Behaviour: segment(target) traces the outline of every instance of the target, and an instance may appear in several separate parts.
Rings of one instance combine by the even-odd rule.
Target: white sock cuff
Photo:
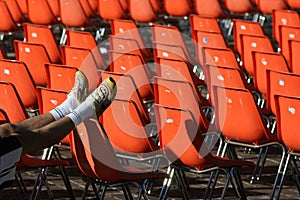
[[[49,111],[55,119],[56,120],[58,120],[66,116],[69,112],[66,112],[64,108],[59,106],[53,109],[54,110]]]
[[[79,125],[82,121],[82,120],[79,114],[75,111],[72,112],[67,115],[66,116],[70,118],[73,122],[75,126]]]

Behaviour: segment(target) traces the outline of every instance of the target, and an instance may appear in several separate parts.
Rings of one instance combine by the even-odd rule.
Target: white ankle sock
[[[78,102],[74,97],[75,96],[68,96],[66,100],[61,104],[52,110],[50,112],[55,119],[56,120],[60,119],[64,117],[70,113],[77,107],[79,103]]]
[[[93,107],[91,102],[86,100],[82,103],[75,109],[70,113],[65,116],[69,117],[72,120],[76,127],[78,125],[83,121],[91,117],[94,115],[96,116],[95,109]]]

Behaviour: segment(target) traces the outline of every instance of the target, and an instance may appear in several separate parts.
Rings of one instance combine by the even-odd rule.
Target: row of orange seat
[[[293,125],[282,120],[280,112],[289,111],[294,120],[298,120],[294,110],[298,109],[296,103],[277,106],[272,112],[276,114],[278,126],[277,136],[267,129],[261,112],[257,107],[249,89],[258,91],[266,96],[270,95],[266,85],[273,86],[277,84],[285,89],[279,88],[273,93],[289,95],[288,80],[280,74],[279,78],[271,78],[275,83],[269,83],[263,78],[269,73],[266,68],[275,70],[284,69],[291,72],[282,55],[275,52],[269,38],[265,36],[259,24],[247,21],[234,20],[235,51],[229,48],[222,35],[216,19],[191,15],[191,26],[195,47],[186,44],[186,40],[175,26],[152,25],[152,53],[145,45],[139,31],[133,21],[127,20],[112,20],[111,25],[114,36],[110,36],[110,65],[106,64],[92,34],[85,32],[67,30],[67,46],[61,46],[61,55],[49,27],[30,24],[24,24],[24,30],[26,42],[15,41],[16,59],[23,62],[13,61],[3,61],[11,64],[16,63],[29,67],[17,77],[6,81],[16,82],[17,91],[21,90],[25,83],[22,79],[26,72],[32,76],[30,85],[51,86],[47,90],[53,89],[68,90],[72,85],[75,71],[81,68],[90,78],[95,77],[92,82],[91,90],[97,84],[101,76],[113,76],[117,81],[118,93],[115,100],[111,106],[100,119],[112,144],[119,150],[138,153],[156,150],[158,147],[144,130],[145,126],[154,120],[143,103],[154,98],[156,103],[154,111],[159,134],[160,146],[167,157],[172,161],[176,158],[181,161],[179,166],[176,162],[172,163],[172,170],[179,174],[186,169],[190,172],[202,173],[207,165],[217,167],[225,168],[231,172],[232,167],[252,164],[245,162],[237,162],[214,156],[209,151],[200,156],[198,151],[203,143],[202,134],[210,130],[219,131],[225,138],[225,144],[241,144],[257,148],[264,147],[268,144],[276,144],[282,147],[283,154],[271,196],[275,195],[279,177],[284,168],[284,163],[288,163],[292,151],[288,151],[281,143],[286,141],[281,127],[289,127]],[[54,93],[50,93],[48,101],[52,107],[62,100],[54,99]],[[151,71],[146,61],[150,58],[154,58],[156,70]],[[8,69],[8,65],[2,70],[5,75],[12,75],[15,69]],[[90,175],[94,178],[100,178],[97,169],[92,173],[82,172]],[[245,73],[253,80],[254,84],[249,84],[242,74]],[[288,142],[288,150],[297,150],[297,146]],[[237,193],[244,197],[240,182]],[[191,48],[196,48],[196,57],[189,52]],[[275,103],[279,104],[284,97],[276,97]],[[235,53],[239,53],[242,62],[238,63]],[[69,88],[60,88],[67,85],[65,80],[70,80]],[[170,133],[174,134],[171,142],[169,137],[165,138]],[[207,106],[211,105],[215,107],[214,113]],[[183,176],[179,176],[179,182],[184,183]],[[206,24],[214,29],[203,29]],[[267,105],[272,102],[271,98],[266,101]],[[41,71],[34,72],[38,65]],[[3,109],[12,107],[4,104]],[[204,92],[207,86],[209,96]],[[79,160],[77,164],[81,166],[83,161]],[[39,111],[47,112],[46,107]],[[234,173],[238,182],[239,176]],[[260,69],[264,71],[257,75]],[[282,185],[280,184],[278,198]],[[112,135],[116,133],[123,135]],[[285,157],[286,152],[290,153]],[[264,82],[261,87],[260,82]],[[188,197],[188,193],[183,194]],[[66,72],[70,69],[71,73]]]

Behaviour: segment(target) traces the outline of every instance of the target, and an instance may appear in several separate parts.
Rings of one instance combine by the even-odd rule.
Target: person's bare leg
[[[69,133],[73,130],[75,126],[71,119],[67,117],[63,118],[55,121],[54,120],[50,123],[38,129],[34,130],[24,129],[20,129],[10,135],[15,136],[19,139],[23,147],[23,153],[29,153],[37,151],[53,145],[58,143],[60,141]],[[45,117],[49,116],[53,118],[51,114],[46,114]]]
[[[115,83],[113,79],[108,78],[93,92],[89,95],[83,103],[82,103],[69,114],[67,116],[57,120],[54,120],[54,117],[49,113],[40,117],[44,118],[44,122],[40,123],[53,122],[41,127],[34,130],[23,128],[22,129],[22,125],[32,127],[39,126],[31,123],[34,122],[38,123],[39,118],[36,118],[36,120],[30,120],[26,122],[22,122],[20,127],[18,124],[12,124],[11,126],[16,127],[11,135],[17,137],[21,143],[23,147],[23,153],[27,153],[36,151],[52,145],[58,143],[62,139],[81,122],[95,115],[99,116],[110,104],[114,97],[116,93]]]
[[[42,127],[50,123],[60,119],[64,117],[68,114],[72,112],[77,106],[85,100],[88,94],[88,79],[81,71],[77,71],[75,75],[75,79],[73,88],[69,93],[67,98],[64,102],[54,109],[47,113],[43,115],[32,117],[20,122],[12,124],[7,124],[0,126],[0,137],[8,136],[13,133],[19,132],[23,130],[34,130]]]

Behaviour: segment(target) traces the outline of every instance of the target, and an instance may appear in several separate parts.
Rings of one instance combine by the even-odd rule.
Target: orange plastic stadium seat
[[[265,121],[256,104],[250,91],[245,89],[214,86],[213,90],[215,101],[216,127],[223,135],[225,139],[225,143],[222,155],[225,155],[226,151],[230,151],[234,155],[236,155],[234,148],[227,149],[227,145],[234,146],[238,146],[250,148],[263,149],[273,145],[281,147],[282,153],[281,161],[279,164],[278,171],[273,185],[273,189],[270,196],[273,197],[278,184],[285,153],[285,147],[279,142],[279,138],[268,129]],[[251,183],[256,177],[256,171],[260,164],[261,155],[260,153],[251,179]],[[267,150],[264,155],[267,156]],[[237,156],[233,156],[236,160]]]
[[[80,48],[84,48],[89,49],[92,53],[98,66],[99,66],[104,69],[108,67],[102,55],[98,45],[92,33],[85,31],[78,31],[67,29],[66,32],[67,39],[66,44],[67,46]]]
[[[261,92],[263,97],[267,97],[267,78],[266,73],[267,75],[267,70],[274,70],[284,72],[289,72],[289,69],[285,59],[282,55],[277,53],[261,52],[255,52],[254,50],[253,54],[253,58],[254,62],[253,61],[254,73],[254,86]]]
[[[199,94],[194,91],[192,84],[187,81],[178,80],[174,80],[157,77],[154,78],[154,83],[155,103],[158,104],[169,107],[180,108],[186,109],[191,111],[196,119],[199,126],[199,130],[204,133],[207,132],[210,127],[209,119],[205,115],[204,111],[202,110],[206,105],[203,104],[201,99],[199,98]]]
[[[110,1],[102,0],[98,0],[98,12],[100,17],[105,20],[118,19],[124,18],[128,18],[128,12],[127,8],[128,6],[123,4],[126,3],[127,5],[127,1],[115,0],[108,0]]]
[[[242,68],[246,70],[250,77],[253,77],[254,72],[253,63],[253,56],[252,52],[255,51],[274,52],[271,42],[267,36],[263,36],[245,35],[241,35],[242,45],[242,50],[241,59],[243,63]]]
[[[222,6],[218,0],[194,0],[195,13],[203,17],[221,18],[225,16],[224,10],[223,10]]]
[[[97,190],[94,190],[96,197],[100,199],[104,198],[106,189],[111,185],[118,186],[127,188],[124,194],[126,198],[131,197],[131,193],[127,185],[134,183],[138,188],[139,194],[140,194],[138,199],[146,195],[144,188],[145,181],[167,178],[169,177],[166,173],[160,172],[156,172],[138,168],[133,165],[129,165],[119,161],[103,127],[100,125],[98,120],[94,119],[88,119],[79,125],[71,136],[70,138],[71,142],[71,149],[73,158],[76,164],[82,173],[88,176],[92,180],[87,183],[94,182],[102,183],[102,191],[100,195]],[[87,184],[83,193],[83,199],[87,191],[90,184]]]
[[[276,114],[278,126],[277,132],[281,136],[283,143],[286,147],[288,149],[287,153],[287,157],[283,169],[287,169],[290,163],[294,161],[294,157],[299,155],[300,148],[299,144],[299,140],[297,136],[298,130],[299,115],[297,111],[300,109],[300,101],[299,97],[288,96],[284,96],[278,95],[280,96],[276,96]],[[283,186],[284,180],[285,179],[287,170],[284,170],[281,179],[281,183],[279,186],[278,192],[276,198],[280,200],[280,193]],[[293,172],[297,175],[299,173],[297,168],[295,172]],[[295,184],[298,184],[297,180]]]
[[[24,172],[24,170],[35,170],[37,173],[36,183],[33,188],[31,194],[31,199],[37,199],[40,193],[42,185],[47,181],[47,174],[45,169],[48,167],[55,167],[59,166],[62,167],[70,165],[69,161],[56,159],[44,160],[39,157],[29,155],[29,154],[22,155],[20,160],[17,164],[17,168],[16,177],[19,177],[18,174]],[[13,84],[6,82],[0,82],[0,86],[1,96],[2,101],[0,103],[0,108],[6,112],[8,118],[10,123],[16,123],[25,120],[29,118],[28,114],[25,110],[25,108],[21,101],[17,91],[13,85]],[[62,177],[65,181],[66,187],[71,197],[72,193],[72,189],[67,175],[64,170],[61,170]],[[51,191],[50,187],[46,187],[50,198],[54,198]]]
[[[189,50],[188,50],[182,35],[177,27],[173,26],[169,26],[153,24],[152,27],[152,35],[153,39],[152,40],[153,44],[153,48],[162,49],[168,51],[178,57],[181,57],[181,59],[188,61],[194,64],[196,63],[195,59],[191,56]]]
[[[17,24],[21,24],[26,21],[25,17],[20,8],[16,0],[5,0],[5,1],[10,12],[12,17]]]
[[[137,106],[134,101],[130,100],[123,100],[115,98],[109,108],[104,111],[101,117],[101,122],[107,134],[109,139],[116,151],[123,153],[134,153],[142,155],[159,149],[158,145],[156,144],[149,131],[147,131],[146,127],[140,114]]]
[[[281,39],[279,43],[280,49],[281,47],[281,52],[284,56],[289,64],[290,64],[290,55],[291,53],[289,47],[289,40],[300,40],[300,26],[281,26],[279,27],[280,31]]]
[[[193,9],[192,2],[189,0],[164,0],[164,7],[167,14],[171,16],[177,16],[182,17],[187,16],[192,13],[193,13]]]
[[[295,10],[299,10],[300,8],[300,2],[297,0],[287,0],[285,1],[288,6],[292,9]]]
[[[280,30],[280,26],[300,26],[300,19],[298,14],[296,11],[288,10],[273,10],[272,15],[272,24],[273,38],[279,43],[281,40]]]
[[[49,111],[53,109],[62,103],[67,97],[67,92],[65,91],[58,90],[46,88],[44,87],[37,87],[37,97],[38,101],[39,109],[40,114],[44,114],[49,112]],[[69,139],[69,135],[68,135],[60,141],[62,142],[60,143],[69,145],[70,144]]]
[[[182,191],[183,199],[189,199],[190,197],[187,181],[185,177],[185,173],[191,173],[195,175],[200,175],[206,172],[213,172],[212,175],[216,172],[216,178],[219,175],[218,170],[223,169],[228,172],[233,172],[226,175],[226,179],[220,199],[224,199],[230,179],[234,177],[236,181],[235,183],[231,182],[238,197],[242,199],[246,197],[241,180],[241,177],[235,171],[235,169],[243,166],[253,166],[252,162],[240,160],[231,160],[227,158],[222,158],[216,155],[211,152],[212,147],[205,140],[203,134],[199,128],[197,118],[188,110],[180,108],[174,108],[155,104],[155,110],[159,134],[160,146],[161,150],[171,163],[170,165],[171,171],[170,173],[181,174],[177,179],[179,183],[183,184],[184,189]],[[211,199],[214,190],[214,186],[211,187],[211,182],[209,181],[207,185],[207,188],[203,198],[206,199],[208,194],[208,199]],[[164,197],[165,198],[170,186],[167,187]]]
[[[209,64],[209,65],[226,66],[235,68],[240,69],[240,67],[237,61],[237,59],[232,49],[228,48],[214,48],[206,47],[202,50],[204,50],[204,54],[203,63],[204,65]],[[200,59],[202,58],[197,58]]]
[[[147,59],[152,59],[153,57],[152,53],[149,50],[149,46],[146,46],[144,41],[138,28],[134,21],[130,20],[118,19],[114,19],[110,21],[111,30],[112,34],[113,35],[119,38],[129,39],[132,46],[132,42],[134,45],[137,44],[142,52],[144,58]],[[134,46],[130,48],[135,48],[135,46]],[[136,42],[132,41],[135,40]]]
[[[103,66],[98,66],[94,57],[91,51],[91,50],[83,48],[79,48],[67,46],[61,46],[62,58],[63,64],[69,66],[74,67],[82,71],[87,77],[89,81],[89,90],[90,92],[94,90],[97,86],[100,79],[100,74],[98,70],[106,70],[101,67]]]
[[[234,0],[223,0],[225,8],[232,14],[235,15],[240,15],[245,16],[247,14],[252,13],[256,10],[254,5],[251,0],[240,0],[238,3]]]
[[[298,53],[300,49],[300,40],[289,40],[289,65],[290,71],[296,74],[300,74],[300,56],[299,58]]]
[[[16,23],[11,15],[11,14],[5,1],[0,1],[0,11],[1,9],[0,15],[1,19],[5,19],[6,20],[1,20],[0,25],[0,32],[9,33],[7,34],[14,32],[18,30],[18,27]]]
[[[110,69],[113,73],[114,72],[131,75],[135,82],[140,93],[142,97],[145,101],[153,100],[153,90],[151,82],[153,75],[153,73],[143,58],[136,54],[124,53],[110,51],[110,58],[111,62]]]
[[[46,71],[47,77],[47,87],[51,89],[65,91],[67,92],[71,90],[74,84],[74,80],[75,74],[78,69],[75,67],[68,66],[48,63],[49,64],[45,64]]]
[[[28,11],[27,2],[23,0],[16,0],[16,1],[18,5],[21,10],[21,12],[25,15],[29,14],[28,13]]]
[[[189,63],[180,59],[166,58],[163,56],[164,52],[158,52],[158,54],[155,59],[156,63],[156,75],[163,78],[174,80],[180,80],[189,82],[194,90],[194,92],[198,95],[200,99],[202,104],[207,104],[207,102],[199,93],[199,92],[203,87],[204,89],[206,83],[197,76],[194,72],[194,67]]]
[[[235,51],[239,53],[241,56],[242,48],[242,42],[241,35],[245,34],[248,35],[263,36],[265,35],[263,29],[259,23],[245,20],[240,20],[234,19],[233,21],[233,25],[234,43],[234,47]]]
[[[5,57],[6,57],[4,52],[2,48],[0,48],[0,59],[5,59]]]
[[[27,3],[28,13],[28,17],[31,22],[35,24],[50,25],[54,25],[59,24],[59,20],[53,11],[48,0],[42,0],[38,1],[34,0],[28,0]]]
[[[40,44],[25,42],[15,40],[14,43],[15,46],[16,60],[23,61],[27,66],[36,86],[46,86],[47,82],[45,66],[43,66],[47,63],[51,63],[49,56],[44,46],[45,45]]]
[[[136,106],[141,117],[143,124],[148,124],[152,122],[151,116],[146,106],[143,102],[142,98],[139,92],[135,82],[133,78],[129,74],[125,74],[114,72],[101,71],[101,79],[104,80],[109,77],[112,77],[115,81],[118,89],[115,98],[123,100],[133,101]]]
[[[59,48],[55,39],[54,35],[51,30],[48,26],[32,24],[25,24],[23,25],[25,42],[36,43],[44,45],[50,58],[51,63],[61,63],[61,54]]]
[[[271,12],[274,10],[282,10],[287,9],[287,7],[285,3],[285,0],[258,0],[257,3],[256,3],[259,10],[260,11],[265,15],[269,15],[273,13]]]
[[[266,106],[272,111],[272,113],[276,115],[275,96],[278,95],[285,95],[299,97],[300,93],[297,87],[297,86],[300,82],[300,75],[295,74],[288,72],[284,72],[272,70],[267,70],[267,85],[268,89],[267,94],[267,102]]]
[[[222,32],[217,19],[215,18],[201,16],[193,14],[190,15],[190,20],[191,34],[193,39],[196,40],[196,32],[199,31],[213,32],[218,33],[222,33]]]
[[[160,20],[159,15],[162,11],[160,6],[159,1],[155,0],[129,0],[129,10],[132,21],[133,20],[137,22],[146,23],[154,22],[158,20],[159,18]]]
[[[23,104],[28,111],[33,111],[37,109],[37,98],[35,88],[36,86],[30,73],[25,63],[24,62],[8,60],[0,60],[0,69],[1,73],[0,76],[0,80],[3,81],[12,83],[15,87],[20,97]]]

